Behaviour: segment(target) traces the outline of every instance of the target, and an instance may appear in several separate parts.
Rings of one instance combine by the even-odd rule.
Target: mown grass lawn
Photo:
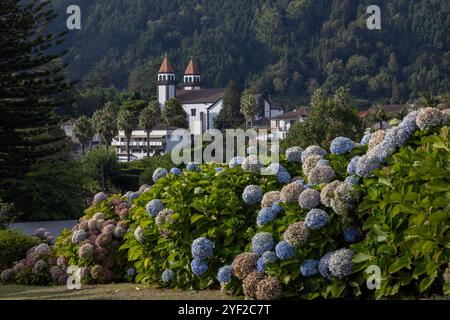
[[[186,291],[174,289],[166,289],[155,286],[149,286],[126,283],[121,284],[95,285],[83,286],[81,290],[69,290],[64,286],[41,286],[7,285],[0,285],[0,300],[22,300],[26,299],[37,300],[127,300],[223,300],[233,299],[232,297],[224,295],[218,290],[190,291]]]

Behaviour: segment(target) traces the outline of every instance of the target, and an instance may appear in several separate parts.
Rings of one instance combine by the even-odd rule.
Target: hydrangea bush
[[[190,165],[179,175],[168,175],[154,184],[150,190],[135,200],[135,207],[130,211],[134,222],[126,236],[126,242],[121,249],[128,254],[128,259],[133,263],[136,270],[136,281],[144,283],[160,282],[166,286],[173,287],[203,289],[217,284],[217,276],[224,282],[227,278],[225,269],[218,275],[219,268],[231,263],[234,256],[244,249],[249,233],[249,228],[256,223],[258,213],[255,209],[263,198],[264,193],[281,187],[275,176],[260,175],[254,164],[258,167],[262,164],[251,156],[241,160],[242,166],[222,167],[219,171],[215,165]],[[173,272],[171,281],[162,281],[167,278],[167,269]]]
[[[69,266],[76,266],[81,268],[82,283],[106,283],[114,281],[119,281],[132,280],[133,277],[129,271],[129,264],[127,260],[127,254],[119,249],[124,242],[124,238],[128,231],[128,225],[130,220],[129,211],[132,205],[128,196],[113,195],[99,202],[95,203],[85,211],[85,215],[79,219],[79,223],[71,230],[64,230],[58,238],[56,242],[56,251],[58,255],[58,267],[65,274]],[[61,272],[55,269],[54,272]]]

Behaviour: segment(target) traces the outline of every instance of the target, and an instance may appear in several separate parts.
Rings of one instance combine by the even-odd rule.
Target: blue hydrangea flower
[[[390,156],[394,153],[396,149],[395,142],[391,140],[390,141],[386,140],[383,140],[383,141],[371,149],[366,155],[372,158],[376,158],[380,164],[381,163],[384,162],[386,158]]]
[[[419,112],[416,110],[411,112],[406,115],[398,126],[399,128],[403,128],[407,133],[408,135],[412,135],[418,128],[416,121]]]
[[[295,254],[295,247],[292,246],[287,243],[286,241],[282,240],[276,245],[275,250],[276,256],[281,260],[292,258]]]
[[[357,163],[360,157],[361,156],[354,156],[350,161],[347,167],[347,173],[351,175],[354,175],[356,173],[356,169]]]
[[[199,277],[205,273],[208,269],[208,265],[205,261],[198,257],[195,257],[191,262],[191,269],[193,274]]]
[[[310,210],[320,205],[320,192],[317,190],[309,188],[309,189],[304,190],[300,195],[298,199],[299,204],[301,208],[308,210]]]
[[[359,182],[359,177],[355,176],[356,175],[353,175],[346,177],[345,182],[346,183],[353,185],[357,185]]]
[[[241,156],[237,156],[233,158],[232,158],[229,163],[229,167],[232,168],[234,168],[241,165],[245,158]]]
[[[127,271],[127,275],[130,277],[134,277],[136,273],[136,270],[133,268],[129,268]]]
[[[355,145],[355,144],[351,139],[344,137],[338,137],[334,139],[333,139],[331,143],[330,149],[331,153],[339,155],[351,152]]]
[[[289,183],[291,179],[291,175],[286,171],[279,171],[276,176],[277,177],[277,181],[282,184],[285,184]]]
[[[271,233],[265,232],[262,232],[255,234],[252,239],[252,248],[253,252],[261,256],[264,252],[269,251],[273,248],[274,244],[274,240]]]
[[[327,152],[322,148],[321,147],[316,145],[313,145],[308,147],[302,152],[301,156],[302,164],[305,160],[305,159],[312,155],[314,155],[325,156]]]
[[[153,199],[147,203],[146,208],[147,212],[149,215],[154,217],[158,215],[158,213],[164,209],[164,206],[160,199]]]
[[[157,168],[153,173],[152,178],[155,183],[160,179],[164,177],[168,174],[168,171],[166,169],[162,168]]]
[[[277,260],[277,257],[275,253],[271,251],[266,251],[268,252],[264,252],[258,260],[257,263],[257,269],[259,272],[263,273],[265,272],[266,264],[274,262]]]
[[[372,172],[373,170],[378,169],[381,163],[380,162],[379,158],[375,157],[371,157],[367,154],[360,157],[357,162],[356,169],[356,175],[357,175],[361,177],[365,177],[369,176]]]
[[[143,229],[139,226],[135,229],[134,234],[134,236],[137,242],[138,241],[139,243],[143,243],[144,239],[143,234]]]
[[[303,189],[308,189],[312,187],[311,184],[308,183],[303,186],[305,188]]]
[[[71,239],[72,243],[76,244],[88,238],[89,234],[83,230],[78,230],[73,232],[72,237]]]
[[[331,274],[331,275],[335,276],[339,278],[343,278],[348,276],[352,274],[353,266],[354,264],[352,260],[353,256],[353,252],[347,248],[343,248],[333,252],[330,257],[328,263],[328,268]]]
[[[311,209],[307,214],[305,218],[305,222],[308,228],[315,230],[319,229],[323,227],[327,224],[328,220],[328,214],[324,211],[320,209]]]
[[[168,283],[169,282],[174,278],[174,272],[171,270],[168,269],[166,270],[162,273],[161,279],[164,283]]]
[[[356,242],[360,239],[361,235],[360,231],[357,227],[353,226],[351,226],[344,231],[344,237],[345,241],[351,243]]]
[[[198,164],[193,162],[189,162],[188,164],[187,162],[186,168],[188,171],[192,171],[199,172],[200,170],[200,168]]]
[[[220,268],[219,269],[217,275],[217,280],[221,283],[227,283],[231,281],[232,273],[232,268],[230,265],[226,265]]]
[[[334,253],[332,252],[328,252],[319,260],[318,269],[319,273],[325,278],[327,279],[331,279],[332,277],[332,276],[329,270],[329,262],[330,256]]]
[[[305,277],[309,277],[318,273],[319,272],[318,269],[319,261],[314,259],[310,259],[305,261],[304,262],[300,267],[300,270],[301,274]]]
[[[254,205],[260,202],[261,201],[263,196],[263,192],[259,186],[255,185],[250,185],[245,187],[244,192],[243,190],[242,198],[245,203],[249,205]]]
[[[372,134],[370,133],[366,133],[361,140],[360,144],[363,145],[368,145],[369,142]]]
[[[213,253],[213,242],[205,237],[201,237],[194,240],[191,245],[191,252],[193,256],[193,257],[197,257],[202,259],[206,259],[210,257]]]
[[[257,216],[257,224],[260,228],[261,227],[267,224],[275,219],[275,213],[270,206],[266,208],[262,208],[259,212]]]
[[[283,210],[283,209],[281,205],[281,200],[274,202],[271,208],[275,215],[282,212]]]
[[[170,172],[172,174],[177,175],[175,176],[180,176],[182,173],[181,169],[180,169],[176,167],[175,167],[171,169]]]
[[[97,204],[108,199],[108,195],[102,192],[100,192],[96,194],[93,199],[93,203],[96,204]]]
[[[301,155],[303,151],[303,149],[297,146],[298,147],[293,147],[286,150],[285,157],[286,155],[286,160],[290,162],[300,162],[301,160]]]
[[[316,166],[330,166],[330,162],[329,161],[325,159],[320,159],[322,160],[317,161]]]
[[[217,167],[213,169],[218,173],[223,171],[223,168],[221,167]]]

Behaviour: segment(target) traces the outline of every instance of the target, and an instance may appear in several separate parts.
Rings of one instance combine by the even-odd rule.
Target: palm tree
[[[77,138],[81,146],[82,152],[83,157],[85,153],[85,145],[90,143],[95,133],[91,123],[90,119],[83,115],[76,120],[73,131],[74,133],[75,138]]]
[[[136,127],[136,120],[131,111],[125,109],[121,109],[119,112],[117,119],[117,125],[119,130],[123,130],[126,138],[127,157],[127,161],[130,162],[130,143],[132,135],[133,129],[137,128]]]
[[[241,99],[240,104],[240,111],[244,116],[246,120],[246,128],[247,128],[249,121],[250,123],[250,127],[253,127],[253,119],[255,118],[259,111],[258,104],[253,94],[244,94]]]
[[[147,107],[142,110],[139,116],[139,126],[144,129],[147,135],[147,157],[151,156],[150,155],[150,133],[153,128],[160,122],[161,118],[161,112],[157,101],[152,101]]]
[[[111,144],[112,139],[117,133],[116,109],[114,105],[110,102],[105,104],[104,108],[99,110],[95,111],[92,117],[92,124],[95,131],[101,138],[108,148]]]

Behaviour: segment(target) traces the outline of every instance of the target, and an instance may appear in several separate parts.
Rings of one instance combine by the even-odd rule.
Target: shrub
[[[449,155],[449,127],[443,127],[437,135],[418,131],[408,144],[390,159],[387,166],[377,171],[373,177],[364,180],[364,189],[367,195],[359,207],[359,216],[364,222],[363,227],[368,234],[363,241],[352,246],[358,253],[356,257],[357,269],[363,269],[370,265],[380,266],[383,280],[380,289],[375,291],[376,298],[393,295],[416,295],[450,294],[450,287],[444,283],[443,276],[450,257],[449,237],[450,223],[449,201],[450,196]]]
[[[58,238],[56,242],[56,249],[58,256],[59,265],[62,270],[66,270],[68,266],[76,266],[80,268],[84,268],[85,275],[82,279],[82,283],[105,283],[113,281],[122,281],[127,280],[130,276],[127,272],[129,265],[127,261],[127,253],[118,249],[123,243],[123,238],[128,229],[129,216],[128,212],[131,206],[130,200],[124,196],[113,195],[103,201],[96,202],[85,211],[85,215],[80,219],[78,224],[71,230],[64,230]]]
[[[8,230],[0,230],[0,271],[11,267],[14,262],[18,261],[24,257],[28,249],[29,249],[38,243],[38,239],[34,237],[27,236],[16,230],[6,229]]]
[[[265,192],[279,186],[274,176],[259,176],[245,171],[238,167],[217,172],[213,166],[202,165],[199,170],[184,170],[180,176],[170,173],[156,182],[151,189],[135,201],[136,206],[132,211],[132,216],[136,223],[132,226],[133,230],[140,228],[144,231],[138,240],[132,231],[126,235],[126,243],[121,248],[128,251],[128,259],[133,262],[137,272],[136,281],[145,283],[160,282],[164,272],[173,271],[173,279],[169,282],[163,282],[166,286],[203,289],[215,284],[218,269],[226,264],[230,264],[234,256],[244,248],[249,228],[256,222],[255,205],[247,205],[241,196],[248,185],[256,185]],[[166,210],[174,211],[161,226],[161,220],[149,215],[145,207],[157,199],[161,200]],[[210,255],[192,256],[191,245],[195,244],[194,251],[198,250],[198,243],[209,243],[211,241],[214,247]]]

